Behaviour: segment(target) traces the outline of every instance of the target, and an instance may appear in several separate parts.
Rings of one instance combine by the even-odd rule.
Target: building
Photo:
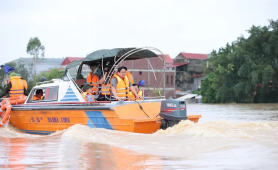
[[[182,52],[178,54],[178,55],[174,60],[173,66],[174,65],[176,65],[176,78],[175,76],[176,83],[175,81],[176,86],[175,86],[177,91],[192,91],[197,90],[201,88],[201,84],[204,78],[203,74],[204,69],[207,65],[208,60],[208,56],[207,54],[203,54],[187,53]]]
[[[67,65],[68,65],[72,62],[76,60],[80,60],[84,58],[81,57],[68,57],[64,58],[64,59],[61,64],[59,68],[57,68],[61,71],[64,71]],[[50,68],[49,70],[42,71],[45,72],[50,72]]]
[[[37,61],[37,65],[36,72],[37,76],[40,72],[51,69],[52,68],[60,68],[61,66],[61,64],[64,59],[62,58],[38,58]],[[33,66],[34,66],[34,62],[33,58],[21,58],[14,60],[9,63],[15,63],[17,65],[24,65],[28,70],[32,70]]]
[[[80,60],[84,58],[80,57],[66,57],[62,63],[61,64],[61,68],[66,68],[67,65],[76,60]]]
[[[61,70],[63,70],[67,65],[73,61],[84,59],[81,57],[67,57],[63,58],[38,58],[37,61],[37,66],[36,73],[37,75],[41,73],[42,72],[46,72],[50,70],[50,69],[57,68]],[[14,63],[17,65],[24,65],[27,69],[32,70],[33,68],[34,62],[33,58],[20,58],[10,62],[10,63]]]
[[[164,96],[167,98],[171,96],[174,97],[175,91],[175,68],[171,67],[173,63],[173,60],[169,55],[165,54],[165,62],[166,66],[165,75],[165,79],[163,79],[163,73],[164,75],[163,68],[163,55],[158,55],[159,57],[152,58],[142,59],[128,61],[123,61],[121,65],[127,67],[128,69],[132,74],[134,79],[134,83],[138,83],[140,80],[144,80],[146,84],[147,85],[143,88],[144,90],[145,96],[154,96],[158,95],[159,92]],[[163,89],[165,83],[165,94],[163,93]]]

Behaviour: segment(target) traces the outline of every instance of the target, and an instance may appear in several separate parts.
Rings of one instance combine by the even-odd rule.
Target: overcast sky
[[[202,53],[208,54],[214,49],[218,49],[227,43],[235,40],[241,35],[248,36],[247,31],[252,25],[261,26],[268,25],[270,19],[278,20],[278,0],[198,0],[140,0],[136,1],[128,0],[99,0],[95,1],[91,0],[86,1],[80,0],[73,1],[69,0],[61,1],[63,0],[16,0],[0,0],[0,52],[1,64],[11,61],[20,57],[30,57],[26,52],[26,47],[28,42],[31,37],[38,37],[45,48],[45,57],[51,58],[74,57],[84,57],[88,54],[96,50],[124,47],[138,47],[149,46],[158,48],[173,58],[177,56],[179,52]]]

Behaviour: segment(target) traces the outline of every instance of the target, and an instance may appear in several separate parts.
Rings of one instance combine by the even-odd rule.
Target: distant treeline
[[[203,82],[201,88],[202,102],[207,103],[226,103],[230,102],[247,103],[274,103],[278,102],[278,21],[270,20],[268,26],[261,27],[259,26],[252,26],[248,32],[250,34],[248,38],[240,37],[230,45],[228,43],[225,48],[221,48],[217,51],[213,51],[209,60],[209,64],[204,73],[207,76]]]

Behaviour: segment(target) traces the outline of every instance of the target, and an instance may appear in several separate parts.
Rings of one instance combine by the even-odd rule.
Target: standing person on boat
[[[138,100],[142,100],[143,96],[143,93],[139,88],[138,84],[132,84],[132,85],[134,88],[136,92],[136,93],[142,98]],[[132,100],[136,100],[135,95],[134,96],[133,92],[130,91],[129,94],[129,99]]]
[[[0,96],[1,99],[3,96],[10,97],[15,97],[27,95],[27,89],[25,89],[24,83],[20,77],[15,73],[12,73],[8,76],[10,77],[10,81],[9,82]]]
[[[118,68],[118,73],[113,76],[111,82],[111,90],[114,96],[117,100],[121,100],[119,99],[124,98],[127,100],[129,97],[129,88],[135,95],[135,97],[141,99],[142,97],[137,94],[134,88],[126,75],[127,68],[124,66]]]
[[[85,101],[87,101],[91,102],[95,101],[95,99],[93,95],[93,91],[94,93],[92,86],[89,84],[85,84],[82,89],[84,92],[82,93],[81,94]]]

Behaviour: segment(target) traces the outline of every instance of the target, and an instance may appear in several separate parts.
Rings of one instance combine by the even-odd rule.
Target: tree
[[[227,44],[225,48],[221,48],[217,51],[219,52],[213,51],[209,60],[209,65],[204,74],[208,76],[203,82],[201,90],[201,94],[203,95],[203,102],[219,102],[223,103],[228,102],[278,102],[278,20],[276,21],[270,20],[270,25],[262,27],[258,26],[252,26],[248,31],[250,35],[248,38],[240,37],[231,44]]]
[[[30,39],[27,45],[27,50],[26,50],[28,54],[31,54],[29,55],[33,56],[34,66],[34,71],[33,80],[35,79],[36,75],[37,60],[41,57],[42,58],[44,57],[44,53],[45,47],[43,46],[38,38],[39,37],[33,37],[35,38],[30,38]]]

